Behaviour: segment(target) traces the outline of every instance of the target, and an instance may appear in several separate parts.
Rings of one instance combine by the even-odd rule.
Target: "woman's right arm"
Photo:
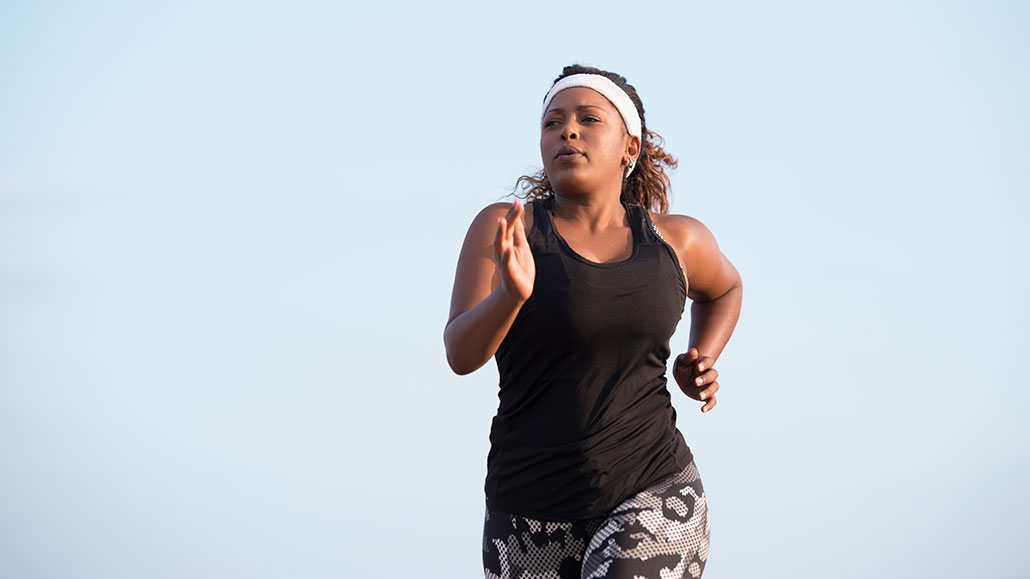
[[[532,293],[535,276],[535,264],[526,237],[523,219],[525,208],[518,200],[511,204],[495,203],[483,209],[473,221],[468,231],[459,257],[453,286],[450,313],[444,334],[447,361],[454,372],[460,375],[468,374],[484,365],[494,354],[510,328],[519,310]]]

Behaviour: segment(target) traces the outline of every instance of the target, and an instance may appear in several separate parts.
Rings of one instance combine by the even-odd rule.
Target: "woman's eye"
[[[552,125],[557,123],[559,121],[553,120],[548,120],[550,121],[546,121],[544,125],[546,127],[552,126]]]
[[[587,121],[600,122],[600,119],[599,119],[595,117],[587,117],[583,120]]]

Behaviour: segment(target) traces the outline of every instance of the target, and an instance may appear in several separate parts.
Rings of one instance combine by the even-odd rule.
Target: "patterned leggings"
[[[693,460],[684,470],[631,496],[606,515],[581,522],[549,522],[513,515],[500,510],[487,499],[484,530],[483,557],[486,579],[661,579],[700,578],[708,556],[710,531],[707,505],[702,484],[695,464]]]

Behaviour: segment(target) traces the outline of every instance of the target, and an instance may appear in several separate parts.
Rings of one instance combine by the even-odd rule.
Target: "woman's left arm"
[[[713,367],[729,340],[738,320],[742,302],[742,280],[736,269],[721,251],[711,231],[695,218],[681,215],[666,215],[662,221],[670,242],[681,260],[687,280],[688,296],[691,300],[691,324],[688,351],[676,357],[673,374],[681,390],[693,399],[706,402],[701,410],[706,412],[715,406],[718,373]]]

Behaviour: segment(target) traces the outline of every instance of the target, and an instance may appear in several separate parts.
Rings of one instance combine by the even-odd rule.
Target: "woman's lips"
[[[558,149],[558,154],[554,159],[558,161],[576,161],[577,159],[586,157],[583,152],[575,147],[568,146],[564,146]]]
[[[555,158],[557,161],[569,161],[574,160],[580,157],[585,157],[585,154],[581,150],[576,147],[567,144],[560,147]]]

